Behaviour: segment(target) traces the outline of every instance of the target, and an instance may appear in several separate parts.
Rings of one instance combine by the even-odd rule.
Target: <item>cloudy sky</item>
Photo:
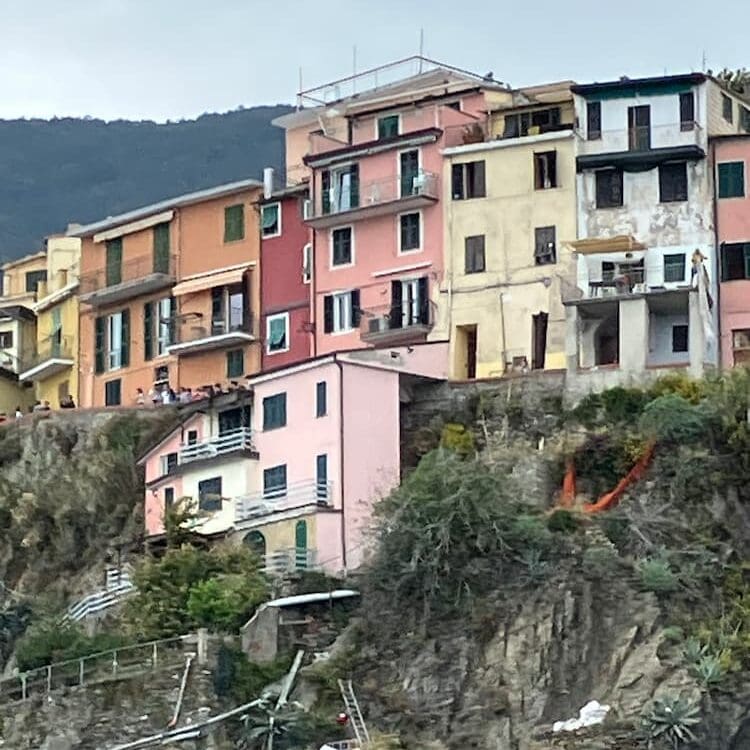
[[[750,54],[745,54],[748,12],[744,0],[724,0],[719,14],[703,3],[680,0],[629,0],[615,4],[606,0],[378,0],[168,0],[0,0],[0,118],[71,116],[164,120],[194,117],[206,111],[224,111],[247,105],[293,102],[301,66],[305,88],[351,73],[355,45],[359,70],[416,53],[423,27],[426,55],[479,73],[494,72],[496,79],[520,85],[572,78],[581,81],[701,70],[704,55],[709,68],[750,66]]]

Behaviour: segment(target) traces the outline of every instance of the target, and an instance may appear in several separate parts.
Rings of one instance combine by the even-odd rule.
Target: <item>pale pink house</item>
[[[728,368],[741,364],[750,365],[750,182],[748,178],[750,167],[750,134],[737,134],[713,138],[713,150],[715,163],[716,215],[719,250],[719,302],[722,366]]]
[[[157,540],[162,534],[165,505],[182,496],[191,497],[201,515],[195,532],[210,537],[224,537],[250,545],[264,556],[269,569],[316,566],[335,572],[357,567],[365,556],[373,503],[397,485],[400,477],[400,405],[410,383],[434,372],[445,376],[446,344],[438,343],[417,347],[404,347],[383,352],[361,351],[326,355],[250,379],[248,389],[219,397],[185,419],[182,425],[156,445],[141,460],[146,472],[145,522],[147,536]]]
[[[384,347],[435,340],[437,302],[444,269],[442,194],[442,148],[484,137],[486,115],[493,92],[505,92],[506,88],[492,80],[416,58],[423,72],[362,90],[364,77],[392,72],[391,65],[300,94],[300,103],[313,105],[275,120],[287,133],[287,167],[289,174],[309,173],[312,194],[307,223],[313,228],[312,320],[316,354],[366,347]],[[327,102],[326,91],[357,87],[355,93]],[[475,174],[467,190],[484,191],[484,174]]]

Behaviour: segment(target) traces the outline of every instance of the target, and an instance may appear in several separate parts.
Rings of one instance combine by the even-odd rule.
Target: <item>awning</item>
[[[579,253],[586,254],[614,253],[646,250],[647,246],[640,242],[630,235],[619,235],[610,237],[580,239],[569,243],[572,248]]]
[[[172,292],[174,296],[180,296],[210,289],[216,287],[240,283],[244,275],[251,266],[244,266],[202,275],[186,279],[179,283],[173,288]]]

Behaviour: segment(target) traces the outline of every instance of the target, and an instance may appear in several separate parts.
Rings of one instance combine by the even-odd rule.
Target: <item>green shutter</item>
[[[163,223],[154,227],[153,232],[153,261],[154,273],[168,274],[170,270],[170,227],[169,223]]]
[[[122,338],[121,361],[122,367],[127,367],[129,364],[130,330],[129,309],[122,310]]]
[[[148,302],[144,304],[143,318],[144,322],[144,359],[147,361],[152,359],[154,355],[154,331],[153,310],[154,306],[153,302]]]
[[[331,183],[329,170],[324,170],[321,175],[321,200],[322,214],[329,214],[331,210],[330,199],[330,189]]]
[[[105,370],[105,356],[106,334],[106,317],[97,317],[95,321],[95,374],[102,374]]]
[[[227,242],[235,241],[244,239],[244,204],[238,204],[233,206],[229,206],[225,208],[225,222],[224,241]]]
[[[355,208],[359,206],[359,168],[358,164],[355,164],[350,167],[350,204],[351,208]]]
[[[112,286],[122,283],[122,250],[123,252],[122,238],[116,238],[106,242],[106,286]]]
[[[241,377],[244,373],[244,353],[242,349],[237,350],[231,350],[226,353],[227,369],[227,378],[234,378]]]
[[[744,162],[726,162],[718,165],[719,198],[724,198],[743,197],[745,193],[744,184]]]

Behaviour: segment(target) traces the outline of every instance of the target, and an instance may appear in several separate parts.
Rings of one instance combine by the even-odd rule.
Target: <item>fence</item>
[[[68,687],[79,686],[136,676],[163,666],[174,666],[184,663],[184,651],[177,648],[195,636],[179,636],[105,651],[78,658],[55,663],[19,674],[13,677],[0,680],[0,705],[46,695],[53,691]]]

